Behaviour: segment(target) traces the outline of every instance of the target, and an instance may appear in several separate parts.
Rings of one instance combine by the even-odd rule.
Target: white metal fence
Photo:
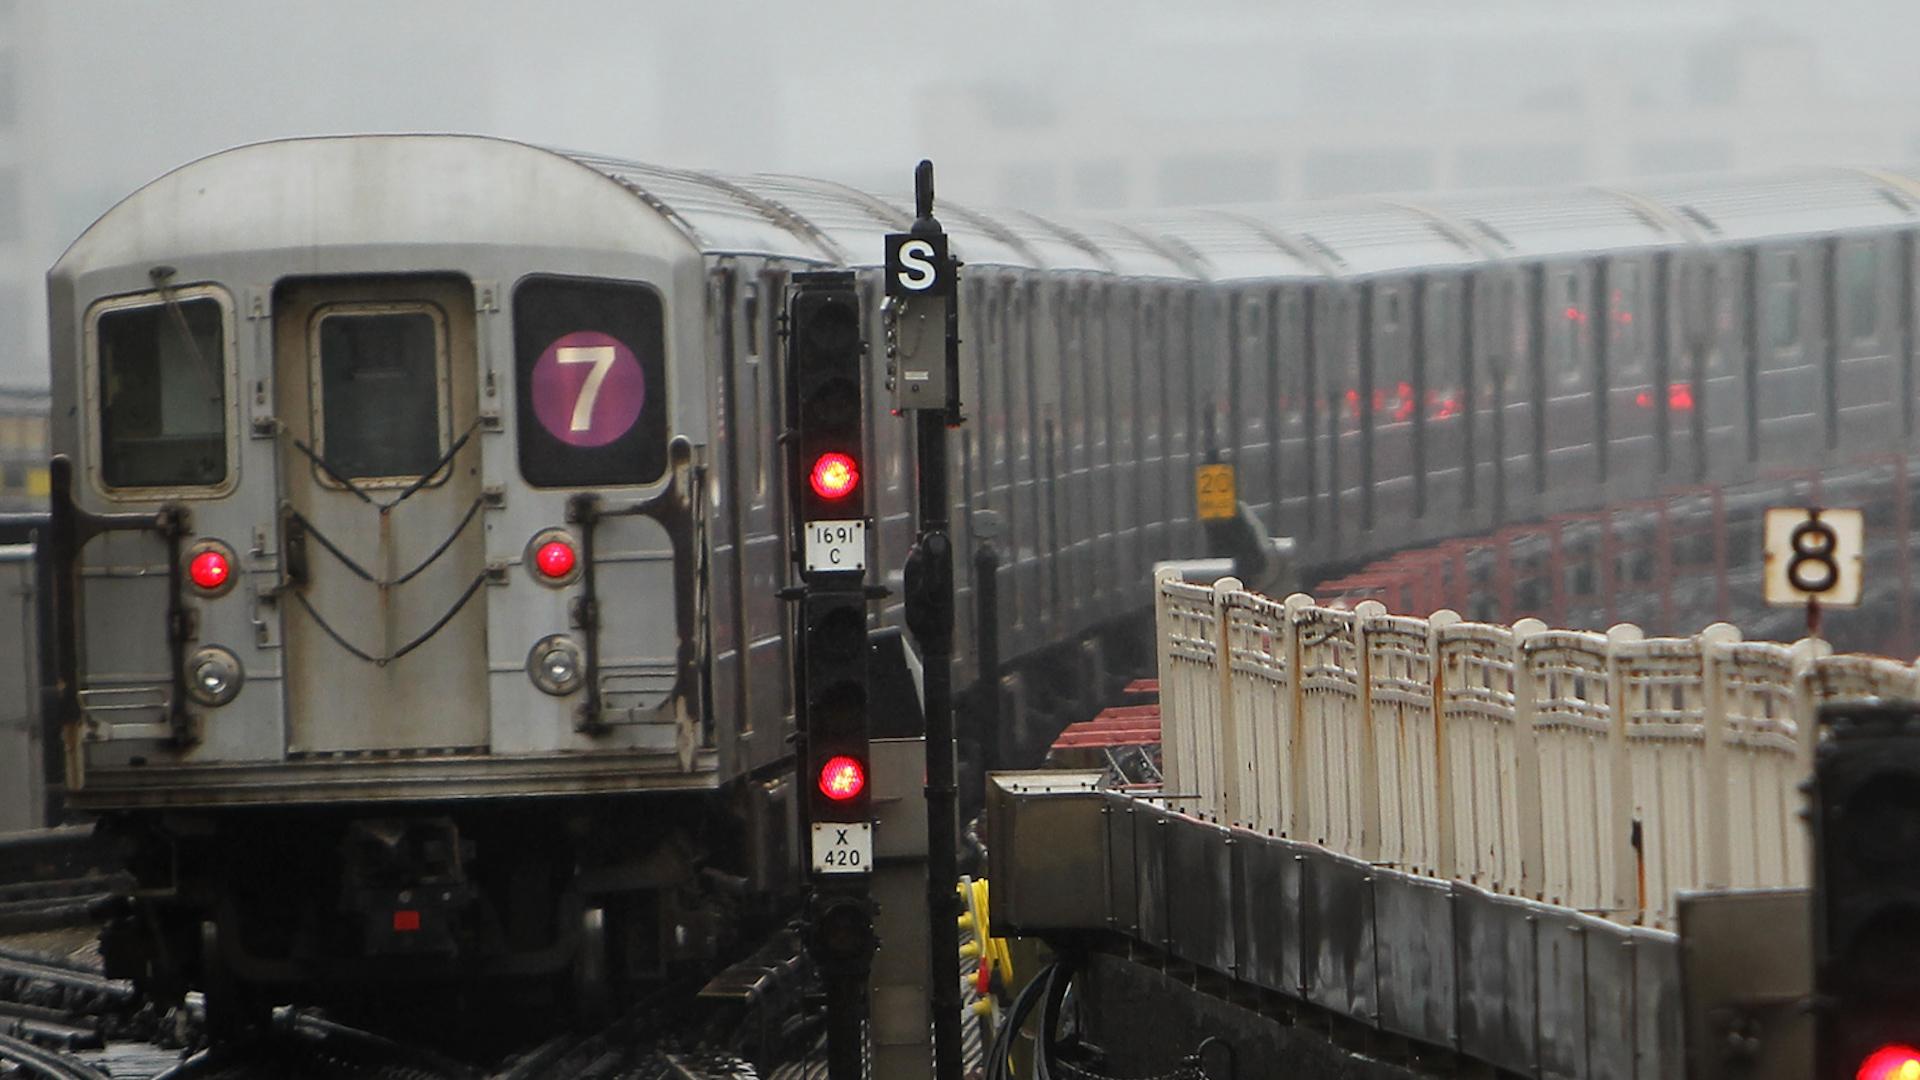
[[[1169,570],[1156,579],[1165,789],[1174,808],[1208,820],[1313,843],[1379,864],[1649,925],[1672,926],[1676,891],[1707,888],[1804,885],[1808,868],[1799,783],[1811,770],[1813,732],[1796,721],[1827,701],[1916,695],[1920,670],[1889,659],[1830,655],[1824,641],[1743,642],[1733,626],[1719,623],[1689,638],[1649,638],[1627,623],[1603,633],[1554,630],[1531,618],[1509,627],[1467,622],[1448,610],[1423,619],[1391,615],[1371,600],[1350,611],[1321,607],[1302,594],[1278,601],[1245,591],[1230,577],[1210,587],[1185,583]]]

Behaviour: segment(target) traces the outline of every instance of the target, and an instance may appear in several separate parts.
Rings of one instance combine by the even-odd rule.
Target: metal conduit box
[[[1812,1014],[1807,1010],[1814,991],[1812,952],[1812,893],[1805,888],[1681,893],[1678,906],[1689,1078],[1693,1080],[1806,1080],[1814,1074]]]
[[[1100,788],[1104,773],[1097,771],[1000,772],[990,776],[988,796],[990,880],[994,883],[990,926],[995,936],[1028,935],[1050,930],[1105,930],[1108,926],[1108,889],[1106,799]]]

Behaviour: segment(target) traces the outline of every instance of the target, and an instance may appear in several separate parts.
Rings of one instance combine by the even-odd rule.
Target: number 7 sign
[[[645,373],[630,349],[616,338],[598,331],[579,331],[559,337],[544,350],[532,372],[531,386],[534,414],[550,435],[574,447],[598,447],[615,441],[633,427],[645,403]]]

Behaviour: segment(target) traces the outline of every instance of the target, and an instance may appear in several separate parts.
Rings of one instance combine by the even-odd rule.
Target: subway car
[[[783,472],[783,298],[796,271],[854,269],[869,343],[884,340],[880,238],[908,226],[912,204],[813,179],[720,177],[466,136],[360,136],[272,141],[215,154],[152,181],[90,226],[51,271],[53,723],[65,752],[67,800],[125,841],[141,888],[103,909],[108,966],[166,996],[199,987],[222,1024],[248,1024],[267,1004],[411,981],[538,984],[597,1009],[629,987],[721,961],[778,912],[794,871],[789,585],[794,565]],[[1332,204],[1194,209],[1094,219],[937,207],[961,259],[962,425],[952,460],[953,520],[963,556],[993,546],[1001,664],[975,670],[975,560],[961,558],[958,680],[1002,727],[971,734],[987,755],[1018,762],[1124,674],[1157,559],[1232,554],[1252,580],[1274,568],[1262,534],[1290,535],[1305,566],[1343,567],[1420,543],[1693,485],[1739,486],[1782,464],[1819,467],[1913,447],[1913,241],[1920,186],[1894,173],[1815,172],[1756,180]],[[911,439],[886,405],[883,349],[869,349],[870,562],[895,594],[873,606],[875,624],[900,623],[898,572],[913,534]],[[1234,464],[1241,517],[1203,528],[1194,511],[1194,467]]]

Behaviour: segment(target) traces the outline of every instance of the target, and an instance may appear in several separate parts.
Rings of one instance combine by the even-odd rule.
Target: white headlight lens
[[[244,684],[244,670],[236,655],[221,646],[205,646],[195,651],[188,659],[186,667],[188,697],[200,704],[211,707],[225,706],[235,698]]]
[[[578,690],[584,683],[584,666],[581,654],[576,644],[564,635],[552,635],[537,642],[528,655],[527,668],[530,678],[541,691],[556,696],[565,696]]]

